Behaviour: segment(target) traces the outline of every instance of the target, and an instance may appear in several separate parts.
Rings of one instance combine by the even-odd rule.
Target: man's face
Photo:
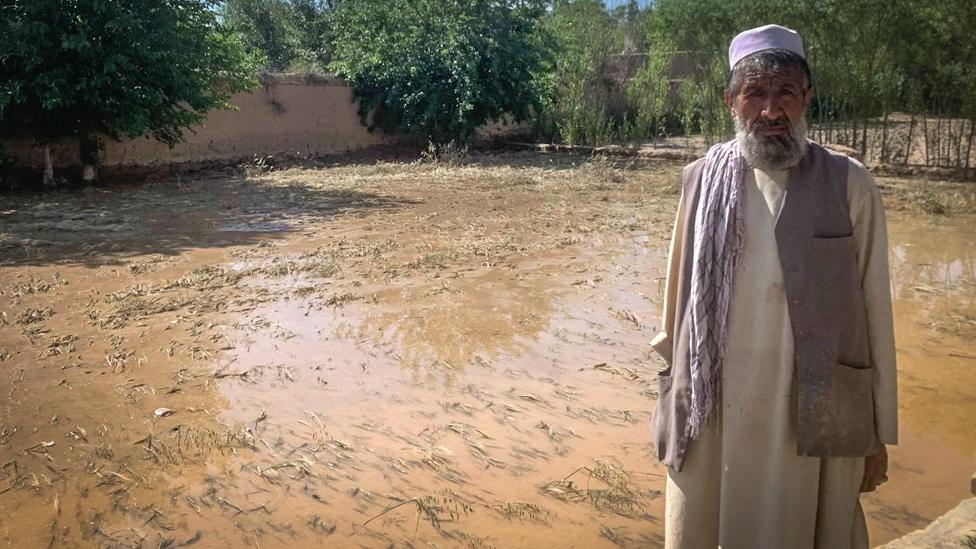
[[[763,72],[751,71],[741,76],[735,93],[725,90],[725,102],[735,120],[738,140],[744,156],[755,167],[774,169],[785,169],[796,165],[802,157],[806,147],[805,112],[812,95],[804,73],[795,69]]]
[[[790,69],[782,71],[761,73],[757,72],[748,72],[743,76],[734,97],[727,89],[725,96],[725,101],[733,116],[738,116],[750,131],[754,130],[760,136],[781,136],[789,134],[789,126],[794,126],[802,121],[812,95],[804,74],[800,70]]]

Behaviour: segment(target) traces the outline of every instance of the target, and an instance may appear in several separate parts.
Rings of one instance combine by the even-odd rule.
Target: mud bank
[[[935,549],[952,549],[971,546],[976,543],[976,499],[971,499],[961,502],[958,506],[935,521],[923,530],[916,531],[882,546],[881,549],[908,549],[920,547],[925,547]]]

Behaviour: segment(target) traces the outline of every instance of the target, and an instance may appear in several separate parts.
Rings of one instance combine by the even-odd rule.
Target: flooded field
[[[347,547],[541,547],[659,546],[662,539],[664,471],[650,452],[648,428],[660,362],[646,343],[657,330],[666,252],[676,203],[680,165],[527,154],[475,155],[460,164],[392,162],[306,166],[267,172],[248,170],[129,186],[0,198],[0,545],[12,547]],[[967,496],[976,453],[976,250],[976,196],[968,185],[880,179],[888,205],[900,372],[902,444],[892,451],[891,482],[863,499],[874,544],[881,543],[925,525]]]

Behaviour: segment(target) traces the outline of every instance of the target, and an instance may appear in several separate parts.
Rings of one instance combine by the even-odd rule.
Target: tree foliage
[[[632,93],[643,98],[643,120],[656,120],[676,110],[682,114],[677,130],[688,132],[699,131],[714,139],[728,135],[731,128],[719,96],[729,69],[725,61],[729,42],[740,30],[775,22],[794,28],[803,36],[807,57],[813,70],[816,95],[809,113],[818,138],[852,146],[884,162],[908,160],[913,145],[911,134],[899,149],[888,130],[888,117],[896,112],[912,114],[910,135],[918,119],[922,125],[933,115],[941,125],[944,118],[960,119],[932,133],[934,142],[925,141],[927,163],[963,165],[968,162],[976,119],[976,53],[976,4],[970,0],[932,0],[922,3],[911,0],[681,0],[656,0],[645,24],[651,59],[632,84]],[[929,153],[946,147],[939,135],[946,134],[957,150],[944,150],[940,161]],[[676,63],[686,67],[678,82],[664,85]]]
[[[389,131],[400,131],[437,142],[469,139],[478,126],[508,114],[521,122],[540,106],[537,79],[543,64],[543,53],[537,27],[542,11],[541,3],[509,0],[343,0],[330,20],[334,35],[334,56],[330,68],[352,86],[364,123]]]
[[[609,69],[611,56],[621,51],[624,45],[624,33],[600,0],[557,1],[542,22],[543,31],[549,42],[551,64],[543,78],[545,94],[542,127],[545,134],[571,144],[588,143],[602,144],[616,138],[615,122],[610,111],[603,82]]]
[[[331,70],[351,84],[364,124],[392,132],[402,132],[437,142],[470,139],[478,125],[507,116],[519,121],[534,119],[541,138],[591,145],[701,132],[709,142],[731,135],[731,123],[720,98],[728,73],[725,56],[730,39],[742,29],[777,21],[802,33],[815,81],[815,98],[809,113],[814,138],[853,146],[879,161],[906,162],[922,153],[926,164],[969,166],[976,129],[976,2],[965,0],[698,0],[617,1],[610,10],[599,0],[223,0],[84,0],[0,0],[0,136],[21,133],[43,143],[99,134],[117,137],[149,134],[171,145],[181,138],[183,128],[201,120],[207,110],[225,105],[227,95],[252,83],[256,56],[271,70]]]
[[[259,53],[265,57],[264,68],[273,71],[322,71],[330,60],[328,15],[338,4],[338,0],[223,0],[221,7],[221,15],[224,25],[241,36],[250,51]]]
[[[208,110],[226,107],[229,95],[255,84],[254,67],[237,39],[217,24],[213,2],[205,0],[92,0],[79,2],[59,0],[0,0],[0,131],[4,136],[30,137],[39,143],[55,143],[68,138],[86,139],[98,134],[115,138],[149,135],[171,145],[181,140],[183,129],[201,121]]]

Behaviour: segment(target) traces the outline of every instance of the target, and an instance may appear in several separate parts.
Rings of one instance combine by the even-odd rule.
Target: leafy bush
[[[604,84],[610,56],[622,50],[624,40],[619,28],[600,0],[579,0],[570,2],[557,2],[544,20],[543,27],[551,52],[551,64],[545,79],[545,99],[540,128],[544,136],[571,144],[601,145],[617,138],[616,124],[610,113]]]
[[[28,2],[3,2],[0,6],[0,128],[0,137],[28,137],[43,145],[74,137],[83,140],[98,134],[114,138],[148,135],[171,145],[181,140],[183,129],[202,120],[208,110],[230,106],[225,100],[233,93],[256,84],[253,59],[246,56],[239,40],[218,25],[213,0],[113,0],[74,2],[55,0],[32,0]]]
[[[540,3],[505,0],[348,0],[340,3],[329,22],[334,34],[332,70],[351,85],[364,124],[390,132],[402,132],[433,142],[468,141],[482,124],[509,114],[517,121],[527,120],[532,112],[540,107],[537,77],[544,61],[536,27],[543,10]]]

